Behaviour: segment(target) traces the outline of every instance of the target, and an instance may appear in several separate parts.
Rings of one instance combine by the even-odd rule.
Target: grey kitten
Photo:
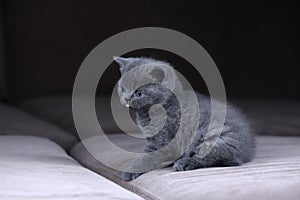
[[[188,113],[193,114],[194,110],[190,106],[189,98],[191,91],[184,91],[178,78],[172,70],[165,70],[169,67],[173,67],[168,63],[148,58],[129,58],[115,57],[114,59],[120,66],[121,78],[118,83],[118,91],[121,103],[129,108],[134,112],[136,121],[141,130],[146,136],[146,141],[145,152],[153,152],[166,146],[175,136],[181,124],[184,128],[184,136],[189,137],[192,130],[191,123],[191,119],[184,119],[181,121],[182,111]],[[247,120],[243,114],[236,108],[231,105],[227,105],[225,122],[220,136],[216,140],[216,144],[208,154],[202,158],[198,155],[205,140],[204,139],[209,130],[209,124],[211,116],[211,99],[196,92],[201,117],[197,133],[189,147],[186,147],[179,143],[170,147],[171,157],[177,159],[173,164],[173,168],[177,171],[186,171],[204,167],[223,166],[235,166],[249,161],[253,158],[254,137]],[[143,174],[138,172],[132,172],[132,169],[136,169],[143,165],[149,166],[149,169],[159,167],[159,164],[151,162],[151,154],[149,158],[142,157],[132,164],[131,170],[122,173],[122,178],[127,181],[134,179]],[[153,116],[149,116],[150,107],[159,104],[165,109],[166,115],[165,123],[160,131],[156,135],[149,124],[151,123],[154,129],[156,124],[161,123],[161,118]],[[166,83],[174,91],[181,92],[187,97],[181,106],[183,110],[181,110],[178,100],[172,91],[166,87]],[[157,83],[152,83],[146,84],[134,90],[136,83],[146,79],[153,80]],[[130,70],[141,65],[146,65],[141,69],[133,72],[133,76],[127,77],[123,75]],[[147,67],[147,64],[158,65],[155,68]]]

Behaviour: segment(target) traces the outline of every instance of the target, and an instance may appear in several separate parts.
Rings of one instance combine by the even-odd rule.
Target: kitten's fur
[[[180,92],[184,92],[188,98],[192,91],[184,91],[181,86],[180,82],[174,73],[166,70],[160,65],[171,66],[168,63],[148,58],[129,58],[115,57],[114,59],[120,66],[120,71],[122,76],[118,84],[118,91],[121,103],[124,104],[129,103],[136,116],[136,122],[146,136],[146,141],[145,152],[153,152],[167,145],[174,137],[178,130],[180,124],[181,112],[178,100],[172,92],[163,85],[171,83],[171,88]],[[197,95],[200,111],[200,122],[197,134],[192,143],[188,148],[184,148],[179,144],[171,149],[175,156],[181,155],[174,163],[173,168],[177,171],[185,171],[204,167],[221,166],[232,166],[241,164],[250,161],[253,156],[254,138],[251,130],[246,119],[239,110],[231,105],[227,105],[226,117],[223,130],[214,147],[203,159],[199,157],[200,146],[204,141],[204,137],[208,131],[208,127],[211,116],[211,102],[209,98],[197,93]],[[146,133],[143,127],[148,126],[151,120],[155,123],[155,117],[149,118],[149,108],[155,104],[159,104],[163,106],[167,115],[166,121],[162,129],[155,135],[151,135],[151,130]],[[125,78],[124,74],[136,66],[151,64],[159,64],[160,66],[151,71],[145,67],[141,70],[134,72],[134,79]],[[135,91],[131,91],[135,86],[135,82],[139,79],[154,79],[161,84],[150,83],[140,87]],[[132,168],[137,168],[141,165],[155,165],[147,158],[143,157],[134,163]],[[123,172],[122,178],[128,181],[136,178],[142,173]],[[184,119],[181,123],[184,128],[186,136],[189,137],[189,131],[191,131],[190,122],[191,119]],[[183,104],[183,112],[191,113],[196,112],[190,106],[189,97]]]

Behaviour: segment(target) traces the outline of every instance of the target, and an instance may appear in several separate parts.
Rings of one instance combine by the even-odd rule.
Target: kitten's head
[[[130,58],[114,57],[114,61],[118,63],[120,67],[121,77],[118,83],[118,92],[120,99],[121,103],[127,107],[130,107],[134,109],[140,109],[144,107],[151,106],[155,104],[162,103],[168,99],[174,89],[181,89],[181,85],[175,73],[175,71],[168,63],[161,61],[156,60],[149,58]],[[142,84],[147,82],[150,84]]]

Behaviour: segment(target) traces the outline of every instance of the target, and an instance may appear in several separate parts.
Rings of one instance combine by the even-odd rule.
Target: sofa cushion
[[[300,120],[300,103],[295,101],[282,101],[258,99],[254,100],[238,99],[229,102],[232,102],[242,110],[249,118],[258,134],[279,135],[300,135],[300,124],[298,123]],[[43,118],[52,122],[73,134],[77,135],[72,116],[72,102],[71,97],[63,96],[54,96],[52,97],[43,97],[30,99],[20,104],[21,107]],[[96,98],[96,108],[99,121],[104,132],[109,133],[119,133],[120,130],[114,121],[111,113],[110,104],[110,97],[102,95]],[[134,127],[127,125],[126,129],[132,133],[140,131]],[[121,119],[126,117],[119,116]],[[116,105],[122,106],[117,103]]]
[[[72,98],[68,96],[56,96],[51,97],[43,97],[31,99],[18,104],[23,108],[29,112],[31,112],[44,119],[48,120],[76,136],[77,136],[77,131],[75,127],[72,112]],[[109,95],[103,95],[101,96],[97,96],[96,101],[96,110],[98,117],[99,122],[104,132],[109,133],[120,133],[121,131],[113,119],[111,112],[111,103]],[[126,126],[124,122],[125,128],[131,132],[135,132],[140,131],[136,127]],[[116,105],[123,106],[117,103]],[[121,120],[124,117],[120,116]]]
[[[36,117],[32,116],[32,115],[8,105],[0,103],[0,135],[32,135],[46,137],[56,142],[61,145],[64,149],[69,150],[72,146],[76,144],[76,140],[74,136],[57,127],[56,126]]]
[[[241,107],[244,112],[248,117],[251,121],[258,134],[275,135],[281,135],[300,136],[300,102],[291,100],[277,100],[257,99],[253,99],[249,100],[245,99],[236,99],[232,101],[238,106]]]
[[[40,199],[58,200],[62,199],[66,200],[70,199],[74,200],[97,199],[120,199],[137,200],[142,198],[128,191],[103,177],[96,174],[83,167],[76,161],[65,153],[63,149],[52,141],[44,138],[29,136],[0,136],[0,189],[0,199],[10,200],[11,199],[18,200],[31,199],[29,200]]]
[[[71,151],[71,155],[88,168],[110,179],[128,189],[138,194],[143,194],[149,199],[175,199],[196,200],[201,199],[214,200],[221,199],[225,200],[254,199],[262,199],[266,200],[281,199],[299,199],[300,193],[299,187],[300,183],[300,137],[257,136],[256,154],[254,160],[241,166],[231,167],[222,167],[204,168],[191,171],[180,172],[176,172],[171,168],[159,169],[147,173],[130,182],[126,182],[120,179],[120,172],[112,169],[102,164],[98,161],[87,151],[82,143],[77,144]],[[131,140],[121,135],[107,135],[116,145],[126,150],[130,149],[135,152],[142,150],[142,140]],[[99,145],[96,138],[89,138],[89,143],[96,149]],[[103,154],[113,155],[113,152],[108,151]]]

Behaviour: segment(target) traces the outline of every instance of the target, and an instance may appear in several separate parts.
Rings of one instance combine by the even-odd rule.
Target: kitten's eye
[[[139,91],[137,93],[136,91],[136,96],[139,97],[143,94]]]

